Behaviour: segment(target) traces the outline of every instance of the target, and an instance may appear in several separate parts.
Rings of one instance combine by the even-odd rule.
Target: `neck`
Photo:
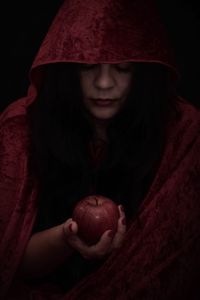
[[[94,133],[93,138],[94,141],[101,140],[105,142],[109,141],[108,140],[107,135],[107,129],[109,121],[110,120],[102,120],[90,117],[92,116],[86,113],[86,117],[90,123],[91,125],[94,129]]]
[[[105,141],[107,141],[107,130],[108,122],[106,121],[99,120],[95,120],[93,124],[94,126],[94,140],[99,139]]]

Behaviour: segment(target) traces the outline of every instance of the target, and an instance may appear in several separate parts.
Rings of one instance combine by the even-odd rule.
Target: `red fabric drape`
[[[200,112],[185,100],[178,98],[176,103],[180,113],[179,120],[169,122],[165,150],[157,173],[147,195],[140,206],[138,219],[133,221],[127,233],[123,247],[111,255],[98,271],[84,279],[69,292],[65,294],[60,293],[55,287],[38,287],[33,290],[19,282],[16,276],[16,271],[31,233],[37,212],[36,202],[37,192],[37,180],[33,176],[31,170],[31,158],[29,150],[30,142],[30,130],[28,126],[27,108],[35,98],[43,76],[46,64],[58,62],[113,63],[124,61],[155,63],[162,64],[171,71],[172,76],[176,78],[178,73],[176,69],[166,37],[165,31],[151,0],[104,0],[100,1],[90,0],[66,0],[59,11],[33,63],[30,73],[30,86],[27,96],[12,103],[2,114],[0,118],[0,268],[0,293],[2,300],[7,293],[9,299],[58,299],[69,300],[80,299],[94,300],[115,299],[119,300],[130,299],[144,300],[159,299],[200,299],[199,281],[200,275]]]

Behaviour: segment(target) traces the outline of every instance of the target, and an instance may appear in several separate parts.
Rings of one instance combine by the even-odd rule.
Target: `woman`
[[[176,89],[177,72],[165,36],[165,32],[152,1],[90,1],[66,0],[57,15],[37,55],[30,72],[30,86],[27,97],[14,102],[2,113],[0,130],[1,140],[0,153],[1,165],[0,176],[1,208],[1,295],[7,299],[173,299],[196,299],[200,293],[198,289],[198,281],[200,270],[200,229],[199,224],[200,208],[199,203],[200,175],[199,141],[200,114],[191,104],[177,96]],[[80,239],[76,222],[71,217],[75,205],[82,197],[98,194],[111,198],[119,207],[118,233],[106,231],[96,245],[88,246]]]

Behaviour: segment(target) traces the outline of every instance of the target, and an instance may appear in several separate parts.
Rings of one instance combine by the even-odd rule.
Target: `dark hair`
[[[108,130],[109,141],[104,161],[98,169],[94,168],[90,161],[88,146],[93,134],[93,129],[84,114],[84,109],[81,99],[81,91],[78,76],[78,70],[79,64],[71,63],[59,63],[46,66],[44,78],[36,100],[30,108],[32,134],[33,146],[32,144],[35,171],[40,183],[39,198],[38,202],[39,210],[37,225],[37,231],[63,222],[71,216],[75,203],[82,198],[92,193],[101,194],[110,198],[116,202],[124,205],[128,218],[133,218],[136,214],[140,204],[148,190],[158,168],[164,147],[167,122],[176,112],[175,90],[168,69],[160,64],[148,63],[134,63],[135,68],[133,87],[121,112],[111,120]],[[91,186],[96,186],[92,191]]]

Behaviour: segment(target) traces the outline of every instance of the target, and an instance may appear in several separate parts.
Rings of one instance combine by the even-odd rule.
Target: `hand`
[[[110,253],[114,250],[120,248],[123,242],[126,230],[126,225],[125,214],[122,206],[120,204],[118,207],[119,211],[119,215],[118,226],[117,232],[113,235],[112,230],[108,230],[103,233],[98,243],[91,246],[89,246],[82,240],[78,237],[78,227],[77,223],[70,218],[65,222],[63,227],[65,235],[67,242],[71,247],[77,251],[86,259],[91,259],[102,258]]]

